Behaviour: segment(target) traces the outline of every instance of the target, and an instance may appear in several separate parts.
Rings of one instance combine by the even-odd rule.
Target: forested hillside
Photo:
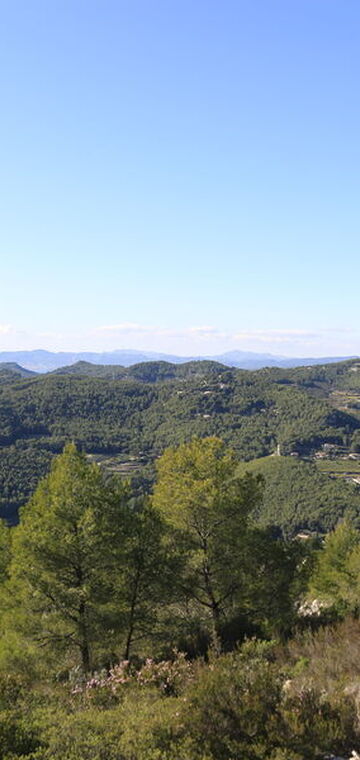
[[[269,480],[268,502],[277,476],[290,491],[293,478],[316,466],[279,456],[248,464],[255,471],[261,461],[262,472],[241,473],[235,454],[214,436],[167,449],[157,463],[153,496],[134,499],[130,488],[117,478],[110,478],[71,444],[54,460],[49,475],[41,480],[28,504],[21,510],[19,526],[10,528],[0,521],[0,760],[232,760],[316,760],[357,758],[360,747],[359,712],[359,645],[360,531],[344,521],[322,541],[289,540],[258,524],[256,517],[266,485],[263,475]],[[315,470],[309,475],[316,484]]]
[[[345,517],[360,526],[360,490],[351,483],[332,478],[320,472],[315,463],[298,458],[278,456],[271,456],[239,464],[238,473],[243,475],[246,471],[264,476],[264,494],[262,503],[255,513],[256,521],[263,525],[273,525],[281,528],[283,535],[290,537],[303,530],[317,533],[325,533],[335,526],[339,520]]]
[[[73,440],[87,453],[99,459],[106,459],[111,469],[136,471],[140,479],[151,481],[151,464],[167,446],[177,444],[197,436],[217,435],[233,448],[239,460],[247,461],[268,456],[279,450],[282,455],[311,456],[326,443],[345,447],[344,451],[356,450],[359,445],[360,421],[356,405],[360,387],[360,375],[357,361],[323,366],[288,370],[267,369],[254,372],[232,369],[216,363],[205,361],[174,365],[163,362],[151,362],[130,367],[102,367],[81,363],[48,375],[22,378],[17,368],[4,368],[0,374],[0,497],[3,516],[15,521],[18,506],[27,500],[39,478],[47,472],[53,455],[60,452],[67,441]],[[345,502],[352,489],[346,489],[339,501]]]

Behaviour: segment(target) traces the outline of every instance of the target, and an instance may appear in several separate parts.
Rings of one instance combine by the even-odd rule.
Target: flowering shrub
[[[144,686],[153,685],[160,689],[164,694],[177,696],[193,678],[193,668],[190,662],[186,658],[184,653],[174,650],[174,660],[162,661],[158,663],[151,659],[147,659],[144,665],[137,673],[137,680],[140,685]]]
[[[186,658],[185,653],[174,650],[174,659],[157,662],[149,657],[140,669],[136,670],[127,659],[117,664],[108,672],[104,670],[94,673],[91,678],[87,680],[79,678],[70,692],[74,695],[84,695],[90,698],[98,698],[100,692],[104,691],[104,697],[116,697],[123,693],[123,687],[129,685],[136,685],[142,687],[155,686],[163,695],[176,696],[189,684],[193,677],[193,666]]]
[[[299,604],[297,608],[297,612],[300,617],[307,618],[313,618],[320,617],[323,613],[330,605],[321,600],[316,598],[312,599],[305,599]]]

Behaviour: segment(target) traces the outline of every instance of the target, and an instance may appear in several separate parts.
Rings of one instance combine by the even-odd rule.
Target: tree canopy
[[[113,606],[117,602],[119,579],[121,572],[121,549],[125,542],[126,532],[126,490],[122,487],[116,490],[106,487],[103,474],[98,466],[89,464],[73,444],[69,444],[62,455],[55,459],[50,474],[40,483],[28,505],[22,509],[20,525],[15,529],[11,570],[12,585],[28,613],[34,627],[34,636],[44,643],[57,641],[62,646],[79,648],[84,669],[90,671],[92,647],[111,635],[114,624]]]
[[[310,596],[318,598],[325,606],[332,608],[341,614],[351,611],[358,613],[360,609],[360,532],[345,521],[338,525],[336,529],[328,534],[325,538],[323,547],[318,553],[314,570],[310,583]]]
[[[161,513],[166,523],[178,532],[187,553],[187,566],[182,580],[183,592],[209,611],[212,619],[214,639],[219,640],[221,624],[237,598],[237,605],[241,589],[245,583],[248,523],[249,515],[262,498],[262,476],[246,475],[242,478],[236,477],[236,459],[233,452],[225,447],[224,442],[214,436],[206,439],[194,439],[188,444],[181,445],[176,449],[168,449],[160,459],[157,468],[158,477],[153,496],[154,507]]]
[[[40,478],[48,473],[51,459],[60,452],[67,441],[74,440],[81,449],[99,458],[114,457],[117,464],[131,458],[140,469],[155,460],[169,446],[175,446],[194,437],[220,437],[235,450],[238,459],[247,461],[272,454],[279,443],[283,455],[295,451],[305,456],[327,442],[357,447],[360,422],[356,408],[357,374],[348,363],[290,370],[270,369],[251,372],[233,369],[209,362],[192,362],[182,365],[167,365],[158,361],[121,371],[117,368],[78,367],[67,373],[25,378],[10,374],[0,385],[0,506],[2,515],[16,523],[18,505],[24,504],[33,492]],[[335,399],[341,400],[341,409],[334,409]],[[343,396],[333,394],[334,389]]]

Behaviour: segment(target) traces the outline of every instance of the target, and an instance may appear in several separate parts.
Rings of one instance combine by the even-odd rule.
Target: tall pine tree
[[[240,607],[248,579],[249,549],[249,517],[262,496],[262,477],[246,474],[242,479],[236,476],[237,462],[233,452],[226,447],[222,440],[214,437],[195,439],[174,449],[167,449],[158,462],[158,477],[153,496],[154,507],[161,513],[165,521],[177,534],[186,555],[184,571],[176,581],[180,592],[200,609],[205,610],[210,618],[211,635],[216,648],[220,648],[222,626]]]
[[[105,484],[103,474],[97,465],[89,463],[73,444],[68,444],[62,454],[55,459],[50,474],[41,481],[28,505],[21,510],[20,524],[15,530],[10,587],[26,616],[27,631],[39,644],[56,646],[63,650],[78,650],[83,669],[87,672],[92,668],[94,648],[106,645],[110,648],[118,629],[122,628],[124,612],[121,601],[122,558],[128,530],[129,514],[126,487],[110,488]]]

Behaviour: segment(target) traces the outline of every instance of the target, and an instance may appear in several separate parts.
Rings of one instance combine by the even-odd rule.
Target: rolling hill
[[[6,380],[0,384],[0,505],[2,514],[12,521],[16,520],[17,508],[27,500],[38,480],[48,470],[52,457],[61,451],[66,441],[73,440],[91,456],[104,461],[111,471],[136,474],[138,482],[150,487],[155,458],[166,448],[196,436],[218,435],[234,448],[239,460],[248,461],[268,456],[279,450],[284,457],[294,453],[303,458],[313,456],[327,444],[344,452],[360,448],[360,417],[357,409],[345,403],[343,395],[353,400],[360,387],[359,361],[355,360],[341,363],[294,369],[268,368],[253,372],[231,368],[212,361],[172,364],[162,361],[141,363],[128,368],[80,363],[46,374],[21,377],[19,371],[5,370]],[[330,520],[336,518],[332,506]]]
[[[15,362],[0,362],[0,376],[5,377],[6,375],[10,376],[24,377],[28,377],[35,376],[37,373],[31,370],[25,368],[21,366]]]
[[[239,464],[238,473],[243,474],[247,471],[263,475],[265,484],[263,503],[257,512],[256,519],[261,525],[271,525],[280,526],[284,537],[293,537],[297,532],[306,530],[315,532],[324,533],[334,527],[340,519],[347,517],[360,526],[360,489],[350,483],[332,479],[318,470],[314,462],[291,457],[286,457],[274,455]]]

